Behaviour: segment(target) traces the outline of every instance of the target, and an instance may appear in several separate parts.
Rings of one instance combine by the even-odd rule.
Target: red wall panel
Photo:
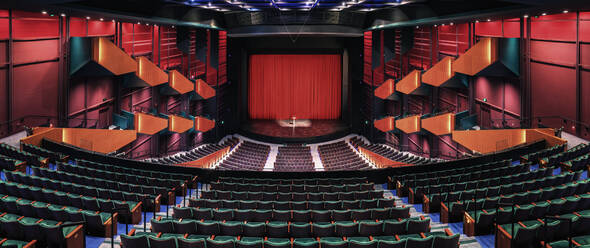
[[[8,39],[9,37],[9,22],[8,18],[2,17],[0,17],[0,39]]]
[[[576,45],[572,43],[554,42],[540,41],[531,41],[531,56],[533,60],[541,61],[551,63],[562,64],[571,66],[575,65],[576,59]]]
[[[88,28],[89,36],[103,36],[114,35],[115,33],[115,22],[109,21],[89,21],[88,24]]]
[[[14,63],[18,64],[56,59],[59,55],[58,51],[59,47],[59,40],[41,40],[39,41],[24,41],[14,42]]]
[[[496,21],[485,22],[479,22],[475,24],[475,29],[476,35],[481,36],[483,36],[502,37],[503,34],[502,29],[502,23],[501,19]]]
[[[550,40],[567,41],[575,41],[576,37],[576,13],[569,13],[567,14],[562,14],[542,16],[535,18],[531,18],[531,38],[536,39]]]
[[[567,68],[537,63],[531,63],[532,101],[532,114],[534,117],[541,116],[563,116],[574,120],[576,116],[576,97],[575,99],[576,89],[575,70]],[[542,124],[557,128],[563,126],[559,120],[547,120]]]
[[[59,34],[58,17],[52,17],[38,13],[26,12],[18,11],[14,11],[13,14],[14,19],[13,22],[13,38],[18,39],[40,38],[57,37]]]
[[[0,69],[0,123],[2,123],[8,121],[7,115],[8,113],[8,106],[7,83],[7,70],[5,69]],[[7,131],[5,126],[0,126],[0,137],[4,137],[6,135],[6,131]]]
[[[14,68],[14,86],[13,115],[14,119],[29,115],[40,115],[57,116],[57,98],[58,62],[50,62],[49,63],[35,64],[34,65],[20,66]]]
[[[73,37],[82,37],[87,36],[87,23],[86,25],[87,20],[82,18],[71,17],[70,20],[70,36]]]
[[[581,100],[581,114],[582,112],[581,121],[584,123],[590,123],[590,73],[589,71],[581,70],[581,83],[582,81],[581,92],[582,95]]]

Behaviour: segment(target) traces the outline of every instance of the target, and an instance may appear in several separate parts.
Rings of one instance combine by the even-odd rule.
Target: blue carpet
[[[512,165],[516,165],[520,164],[520,161],[516,160],[518,161],[512,161]]]
[[[91,248],[95,248],[100,246],[105,240],[105,238],[101,237],[90,236],[86,236],[86,247]]]
[[[431,219],[432,222],[441,222],[440,219],[440,213],[430,213],[429,215]]]
[[[493,234],[489,234],[491,235],[487,235],[475,236],[475,238],[478,242],[483,248],[491,248],[495,247],[495,239]]]
[[[531,165],[530,169],[531,171],[538,170],[539,169],[539,165],[537,164],[533,164],[535,165]]]
[[[561,172],[561,168],[556,168],[555,170],[554,168],[553,175],[559,175]]]
[[[580,180],[584,180],[588,178],[588,171],[586,170],[584,171],[583,172],[580,177]]]

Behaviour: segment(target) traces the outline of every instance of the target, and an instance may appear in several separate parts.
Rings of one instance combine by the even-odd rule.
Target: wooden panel
[[[533,142],[544,139],[547,143],[547,147],[552,147],[556,145],[560,145],[568,143],[567,142],[567,140],[554,136],[554,129],[549,129],[545,128],[547,129],[532,129],[526,130],[526,138],[527,142]]]
[[[484,154],[504,150],[514,146],[522,144],[526,142],[526,131],[523,129],[504,129],[500,130],[477,130],[453,131],[452,134],[453,141],[458,143],[470,150]]]
[[[375,128],[376,128],[382,131],[382,132],[386,132],[391,131],[395,129],[395,121],[394,117],[386,117],[384,118],[379,120],[375,120],[374,123]]]
[[[421,86],[421,72],[417,70],[414,70],[407,75],[401,80],[396,84],[396,90],[405,94],[410,94]]]
[[[216,152],[210,154],[197,160],[179,164],[176,165],[188,167],[205,168],[210,168],[221,159],[229,152],[230,148],[229,146]]]
[[[119,130],[97,129],[73,128],[44,128],[34,134],[34,135],[21,139],[21,142],[37,146],[40,146],[43,138],[49,139],[58,142],[62,142],[91,151],[103,153],[110,153],[118,150],[128,144],[134,141],[137,137],[135,130]]]
[[[134,125],[137,133],[144,134],[152,135],[157,133],[167,128],[168,126],[168,120],[163,118],[155,117],[155,116],[143,113],[135,113],[135,120]]]
[[[382,99],[386,99],[390,96],[395,92],[395,88],[394,85],[395,83],[393,79],[388,79],[381,85],[377,88],[376,87],[374,95]]]
[[[185,77],[179,72],[175,70],[173,70],[169,72],[169,83],[171,88],[172,88],[181,94],[184,94],[194,90],[194,85],[190,80]]]
[[[425,119],[421,119],[421,124],[422,128],[436,135],[443,135],[450,134],[454,130],[455,122],[455,113],[448,113]]]
[[[88,150],[103,153],[109,153],[114,152],[134,141],[137,137],[137,132],[134,130],[119,130],[97,129],[69,128],[63,128],[63,138],[62,142]]]
[[[139,57],[135,60],[137,60],[137,67],[136,76],[144,81],[151,86],[156,86],[168,82],[168,74],[162,70],[155,64],[145,57]]]
[[[396,120],[395,124],[396,128],[404,132],[405,133],[412,133],[419,132],[421,128],[420,125],[420,116],[418,115],[414,115],[416,116],[412,116],[397,120]]]
[[[196,117],[194,123],[194,127],[196,131],[205,132],[206,132],[214,128],[215,126],[215,122],[214,120],[210,120],[206,118],[202,117]]]
[[[408,164],[392,160],[389,159],[378,154],[374,153],[369,150],[359,147],[359,151],[369,160],[372,162],[379,168],[396,167],[409,166],[412,164]]]
[[[195,83],[196,84],[195,89],[198,95],[201,96],[202,99],[208,99],[216,95],[215,90],[216,89],[214,89],[201,79],[197,79]]]
[[[194,127],[194,122],[193,120],[174,115],[170,115],[168,121],[169,119],[169,129],[171,132],[182,133],[183,133]]]
[[[471,48],[464,54],[454,61],[452,66],[454,71],[472,76],[473,76],[493,63],[498,59],[498,38],[483,38]]]
[[[137,62],[114,44],[106,38],[98,37],[92,39],[92,59],[99,64],[104,67],[115,75],[120,75],[128,73],[136,72],[137,68]]]
[[[453,57],[445,57],[436,64],[422,75],[422,82],[433,86],[438,87],[453,77],[455,73],[452,68],[452,66],[454,59]]]

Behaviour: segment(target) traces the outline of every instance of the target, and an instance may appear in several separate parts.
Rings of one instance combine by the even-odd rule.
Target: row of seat
[[[561,163],[562,166],[567,170],[576,171],[580,171],[589,169],[590,161],[590,154],[585,154],[587,155],[580,156],[576,158]]]
[[[117,217],[113,215],[114,219],[111,219],[112,214],[107,212],[101,212],[85,210],[75,207],[49,203],[41,201],[34,201],[6,195],[0,195],[0,211],[7,212],[13,214],[18,214],[23,216],[39,218],[64,222],[84,222],[86,232],[92,235],[100,236],[104,237],[110,230],[110,224],[116,221]]]
[[[522,205],[515,205],[514,209],[511,207],[500,207],[497,213],[495,209],[485,209],[474,212],[466,211],[466,220],[469,219],[474,220],[474,230],[477,230],[478,234],[490,233],[494,224],[505,224],[517,221],[522,221],[542,218],[547,215],[557,215],[571,213],[577,210],[585,210],[590,209],[590,194],[587,193],[580,196],[570,196],[563,198],[559,198]]]
[[[130,168],[123,165],[106,164],[100,163],[79,159],[76,160],[76,165],[88,168],[91,168],[104,171],[108,171],[126,174],[138,175],[146,177],[162,179],[170,180],[189,181],[189,182],[195,180],[194,176],[185,174],[165,172],[159,171],[149,170]]]
[[[586,144],[583,143],[573,147],[564,152],[558,153],[551,156],[545,157],[540,159],[540,163],[546,166],[551,167],[558,164],[562,162],[568,161],[572,159],[576,158],[580,156],[587,155],[590,151],[590,145]]]
[[[585,196],[588,191],[590,184],[589,180],[573,182],[555,187],[551,187],[543,188],[538,190],[499,197],[480,199],[475,201],[451,202],[449,208],[443,207],[443,211],[447,211],[452,223],[453,220],[460,221],[463,217],[463,211],[470,211],[486,209],[494,209],[498,207],[500,203],[529,204],[536,202],[545,201],[558,198],[563,196],[580,195],[586,198]]]
[[[521,161],[529,161],[533,163],[538,163],[540,159],[554,155],[565,151],[566,147],[565,143],[564,145],[555,145],[542,150],[521,156]]]
[[[360,184],[368,182],[366,177],[337,178],[316,178],[294,179],[287,179],[265,178],[234,177],[219,177],[217,181],[218,182],[242,184],[272,184],[295,185],[339,185]]]
[[[94,192],[88,187],[95,187],[97,192],[96,197],[105,198],[123,201],[146,201],[143,206],[143,211],[153,211],[153,209],[159,210],[159,204],[153,204],[155,199],[168,198],[168,200],[162,200],[166,203],[173,199],[174,192],[170,192],[167,188],[155,186],[148,186],[132,184],[78,175],[70,173],[42,168],[32,167],[33,174],[39,177],[43,182],[39,185],[32,183],[37,181],[27,181],[27,176],[20,180],[7,178],[12,181],[23,182],[37,186],[46,185],[43,183],[48,183],[57,184],[48,179],[58,180],[64,182],[73,183],[86,186],[84,192],[92,194]],[[7,177],[13,174],[7,173]]]
[[[2,155],[15,159],[27,162],[30,165],[40,166],[48,163],[48,159],[44,157],[41,157],[31,153],[25,151],[21,151],[18,149],[14,147],[4,143],[0,143],[0,155]]]
[[[499,186],[487,187],[461,191],[457,191],[446,193],[442,193],[425,195],[423,206],[429,209],[429,212],[432,212],[439,208],[441,200],[444,202],[451,202],[469,200],[474,198],[479,199],[490,197],[502,196],[505,197],[508,195],[513,194],[550,187],[557,186],[577,180],[574,173],[566,173],[558,175],[546,177],[538,179],[534,179],[522,182],[516,182]],[[547,171],[551,172],[553,169]]]
[[[210,191],[201,191],[201,195],[200,198],[205,199],[213,199],[228,200],[232,199],[237,200],[246,200],[269,201],[327,201],[350,200],[362,200],[383,198],[383,190],[360,191],[356,191],[333,193],[293,193],[259,192],[235,191],[220,191],[212,190]]]
[[[362,221],[357,222],[347,221],[325,222],[316,223],[304,222],[251,222],[229,221],[207,221],[185,220],[171,220],[167,219],[161,220],[151,219],[151,231],[155,232],[183,234],[197,234],[206,237],[213,235],[279,238],[303,238],[312,237],[316,238],[327,237],[350,237],[389,236],[407,234],[412,234],[430,231],[430,218],[418,217],[404,220]]]
[[[98,199],[93,197],[89,197],[77,194],[68,193],[55,190],[50,190],[32,186],[16,184],[12,182],[0,181],[0,194],[4,194],[31,200],[36,200],[54,204],[61,204],[66,203],[70,206],[82,209],[97,209],[112,210],[116,208],[129,209],[126,212],[121,214],[123,216],[122,221],[135,224],[139,223],[141,216],[141,202],[121,201],[106,199]]]
[[[353,191],[374,190],[374,183],[368,183],[342,184],[335,185],[299,184],[260,184],[242,183],[220,182],[210,183],[210,190],[241,191],[268,192],[277,192],[286,193],[290,192],[299,193],[318,193],[323,192],[327,193],[332,192],[342,192]]]
[[[550,243],[550,247],[569,247],[568,237],[573,235],[572,239],[576,246],[586,245],[590,244],[590,239],[585,235],[590,235],[590,210],[586,210],[580,212],[557,216],[560,219],[542,218],[536,220],[520,221],[514,223],[499,225],[496,237],[499,244],[510,243],[518,247],[525,247],[538,246],[543,243]],[[506,247],[503,244],[498,247]]]
[[[351,209],[374,208],[383,208],[394,207],[395,203],[394,199],[381,199],[365,200],[343,201],[300,201],[254,201],[232,200],[220,200],[198,199],[191,199],[189,201],[189,207],[221,208],[232,209],[259,209],[263,210],[267,209],[286,210],[330,210]]]
[[[82,232],[83,228],[78,222],[73,225],[65,223],[49,220],[28,217],[7,213],[2,213],[0,217],[0,230],[1,236],[11,240],[10,242],[4,242],[0,243],[0,247],[24,247],[32,242],[35,247],[43,247],[47,246],[54,247],[63,247],[67,243],[66,239],[71,239],[72,236],[77,235],[82,235],[82,239],[74,244],[82,246],[84,241]]]
[[[173,217],[177,219],[218,220],[233,221],[231,220],[242,221],[255,221],[259,222],[268,221],[291,222],[320,222],[366,220],[379,220],[403,218],[410,218],[409,207],[405,207],[365,209],[341,210],[267,210],[215,209],[203,208],[181,207],[173,207]]]
[[[482,164],[475,164],[463,167],[451,169],[442,169],[438,170],[434,169],[428,172],[413,173],[395,176],[392,180],[398,181],[405,187],[424,186],[434,184],[450,183],[459,181],[463,181],[460,177],[468,177],[474,180],[487,177],[489,172],[483,172],[481,171],[498,170],[504,168],[512,168],[509,160],[503,160]]]
[[[69,156],[59,153],[48,150],[40,147],[25,143],[21,143],[21,147],[22,151],[25,151],[36,155],[40,157],[48,158],[50,162],[54,163],[60,161],[65,161],[69,159]]]
[[[25,162],[20,160],[0,155],[0,170],[7,170],[11,171],[18,170],[24,170],[24,167],[26,167]]]
[[[369,238],[359,237],[361,238],[353,237],[347,238],[329,237],[317,239],[307,238],[297,238],[293,239],[279,238],[272,238],[266,239],[255,237],[218,236],[205,239],[195,235],[186,235],[154,233],[137,233],[133,230],[127,235],[121,235],[122,247],[127,248],[147,247],[152,248],[183,248],[187,247],[200,248],[312,248],[417,248],[459,248],[459,234],[452,235],[451,231],[401,235]]]
[[[465,181],[449,184],[441,184],[426,186],[417,186],[410,189],[410,197],[413,198],[413,202],[421,202],[421,200],[425,194],[436,194],[440,192],[450,192],[485,188],[499,186],[506,188],[510,184],[527,180],[543,178],[552,175],[553,171],[552,169],[543,169],[531,171],[527,169],[524,171],[516,170],[507,175],[503,176],[492,177],[485,179],[470,181]]]
[[[155,202],[159,199],[160,195],[156,195],[153,191],[148,194],[142,193],[131,193],[114,190],[100,188],[73,183],[41,177],[29,175],[19,172],[13,172],[3,171],[8,181],[30,186],[60,191],[66,193],[76,194],[87,197],[93,197],[97,199],[97,204],[96,205],[92,204],[85,205],[88,209],[97,211],[101,209],[98,204],[100,202],[110,200],[121,202],[126,202],[132,206],[136,205],[135,203],[141,202],[145,205],[148,204],[150,209],[153,210]],[[104,208],[101,210],[105,211]]]
[[[124,173],[114,172],[96,169],[61,163],[58,163],[58,170],[70,173],[89,177],[93,177],[103,179],[108,179],[133,184],[149,186],[154,186],[167,188],[172,190],[173,188],[177,192],[185,183],[185,181],[178,180],[174,179],[167,179],[157,178],[145,176],[136,175],[128,173]]]

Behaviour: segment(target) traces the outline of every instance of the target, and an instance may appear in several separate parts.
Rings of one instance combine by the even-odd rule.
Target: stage
[[[242,134],[247,137],[253,138],[259,140],[275,143],[315,143],[327,141],[345,136],[349,133],[350,129],[349,125],[340,120],[303,120],[295,121],[295,128],[291,125],[286,125],[276,120],[251,120],[241,126]],[[301,125],[301,123],[305,123],[305,125]]]

